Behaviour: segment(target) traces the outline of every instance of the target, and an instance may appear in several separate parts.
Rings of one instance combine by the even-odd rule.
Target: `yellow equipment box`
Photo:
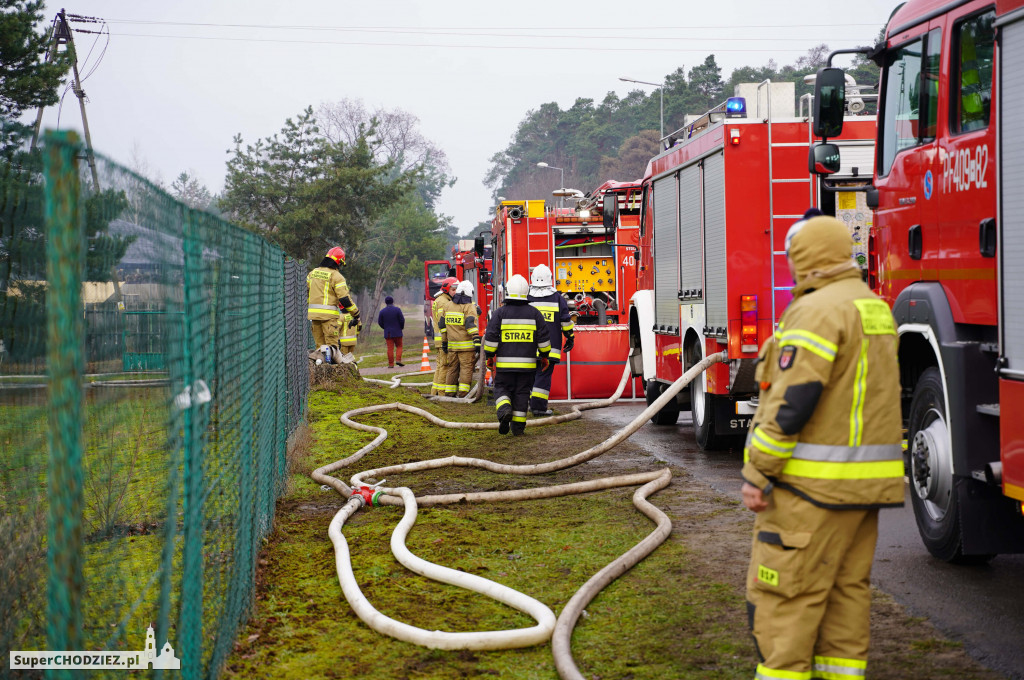
[[[564,293],[615,292],[615,261],[610,255],[600,257],[587,257],[555,258],[555,285],[557,290]]]

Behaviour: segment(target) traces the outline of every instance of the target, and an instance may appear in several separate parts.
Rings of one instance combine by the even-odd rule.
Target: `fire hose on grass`
[[[477,379],[465,397],[449,397],[441,395],[432,395],[428,398],[435,401],[454,403],[475,403],[482,398],[484,391],[485,361],[482,353],[478,357],[476,370],[477,374]],[[423,383],[404,383],[403,379],[407,377],[414,377],[433,374],[430,372],[416,371],[418,372],[397,374],[386,380],[382,379],[363,377],[364,381],[385,385],[393,389],[402,386],[416,389],[432,386],[433,382]]]
[[[353,417],[390,410],[399,410],[418,415],[441,427],[457,429],[496,429],[499,423],[449,422],[414,406],[395,403],[352,409],[341,416],[341,423],[356,430],[377,433],[375,439],[350,456],[312,471],[311,476],[316,482],[332,487],[348,499],[332,520],[328,533],[335,548],[336,568],[344,595],[361,620],[379,633],[431,648],[484,650],[517,648],[540,643],[551,637],[556,667],[562,679],[583,680],[570,653],[571,633],[583,609],[606,586],[653,551],[669,535],[671,523],[666,515],[648,502],[646,497],[669,484],[672,475],[669,469],[524,490],[464,493],[416,497],[407,487],[382,487],[384,475],[451,466],[473,467],[501,473],[535,475],[565,469],[598,457],[629,437],[694,379],[714,363],[727,361],[725,352],[710,355],[689,369],[637,417],[600,444],[567,458],[534,465],[505,465],[482,459],[455,456],[390,466],[356,473],[351,479],[355,491],[331,473],[356,462],[387,439],[387,430],[353,421]],[[643,484],[633,495],[633,504],[657,524],[657,528],[642,541],[598,572],[572,597],[557,620],[545,604],[488,579],[427,562],[410,553],[404,542],[416,520],[417,507],[455,503],[513,501],[552,497]],[[364,505],[403,505],[405,512],[391,539],[391,550],[400,563],[423,576],[481,593],[528,614],[537,622],[535,626],[516,630],[461,632],[429,631],[396,621],[378,612],[361,593],[353,572],[346,540],[342,532],[345,521]],[[607,399],[575,405],[570,413],[528,421],[528,428],[582,418],[583,411],[612,405],[621,395],[631,374],[627,366],[616,392]]]

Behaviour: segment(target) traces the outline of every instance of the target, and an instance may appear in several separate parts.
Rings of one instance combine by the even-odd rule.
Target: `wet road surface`
[[[912,615],[925,617],[946,635],[964,644],[967,651],[985,665],[1015,680],[1024,680],[1024,555],[997,556],[988,566],[972,567],[950,565],[930,557],[920,540],[908,496],[905,508],[881,510],[879,538],[872,578],[873,584],[888,593]],[[697,479],[739,500],[742,481],[739,477],[742,456],[740,452],[700,452],[696,446],[689,412],[682,412],[676,427],[645,425],[631,439],[660,460],[684,467]],[[590,412],[585,416],[616,426],[624,426],[643,410],[645,403],[630,403]]]

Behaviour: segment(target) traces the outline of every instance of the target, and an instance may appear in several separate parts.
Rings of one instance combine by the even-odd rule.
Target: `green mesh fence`
[[[305,268],[256,235],[206,213],[191,210],[139,176],[97,155],[94,172],[72,135],[47,135],[39,163],[0,164],[0,641],[4,677],[43,677],[43,673],[10,670],[9,650],[146,650],[147,626],[155,630],[156,655],[170,642],[184,678],[217,677],[252,604],[256,555],[271,527],[275,502],[285,483],[287,438],[303,417],[309,385],[306,352],[311,340],[305,313]],[[76,677],[81,671],[48,670],[46,677]],[[125,677],[121,671],[90,671],[90,677]]]

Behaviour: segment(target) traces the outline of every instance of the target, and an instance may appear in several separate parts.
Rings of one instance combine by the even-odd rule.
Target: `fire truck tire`
[[[716,395],[706,393],[703,375],[699,375],[689,385],[690,405],[696,442],[702,451],[707,450],[714,451],[742,447],[743,436],[723,435],[715,433],[715,403]],[[688,351],[687,366],[693,366],[702,359],[699,347],[691,346]]]
[[[962,548],[963,527],[961,521],[958,486],[966,481],[953,475],[952,448],[945,408],[946,403],[942,378],[937,367],[930,367],[923,372],[915,388],[910,408],[907,438],[906,466],[911,488],[911,500],[918,529],[925,547],[937,559],[956,564],[985,564],[995,555],[964,555]]]
[[[651,417],[651,422],[656,425],[673,425],[677,422],[680,411],[678,401],[672,401],[667,404],[658,412]],[[645,393],[646,401],[649,406],[655,402],[661,395],[667,386],[663,383],[653,380],[646,383]]]

